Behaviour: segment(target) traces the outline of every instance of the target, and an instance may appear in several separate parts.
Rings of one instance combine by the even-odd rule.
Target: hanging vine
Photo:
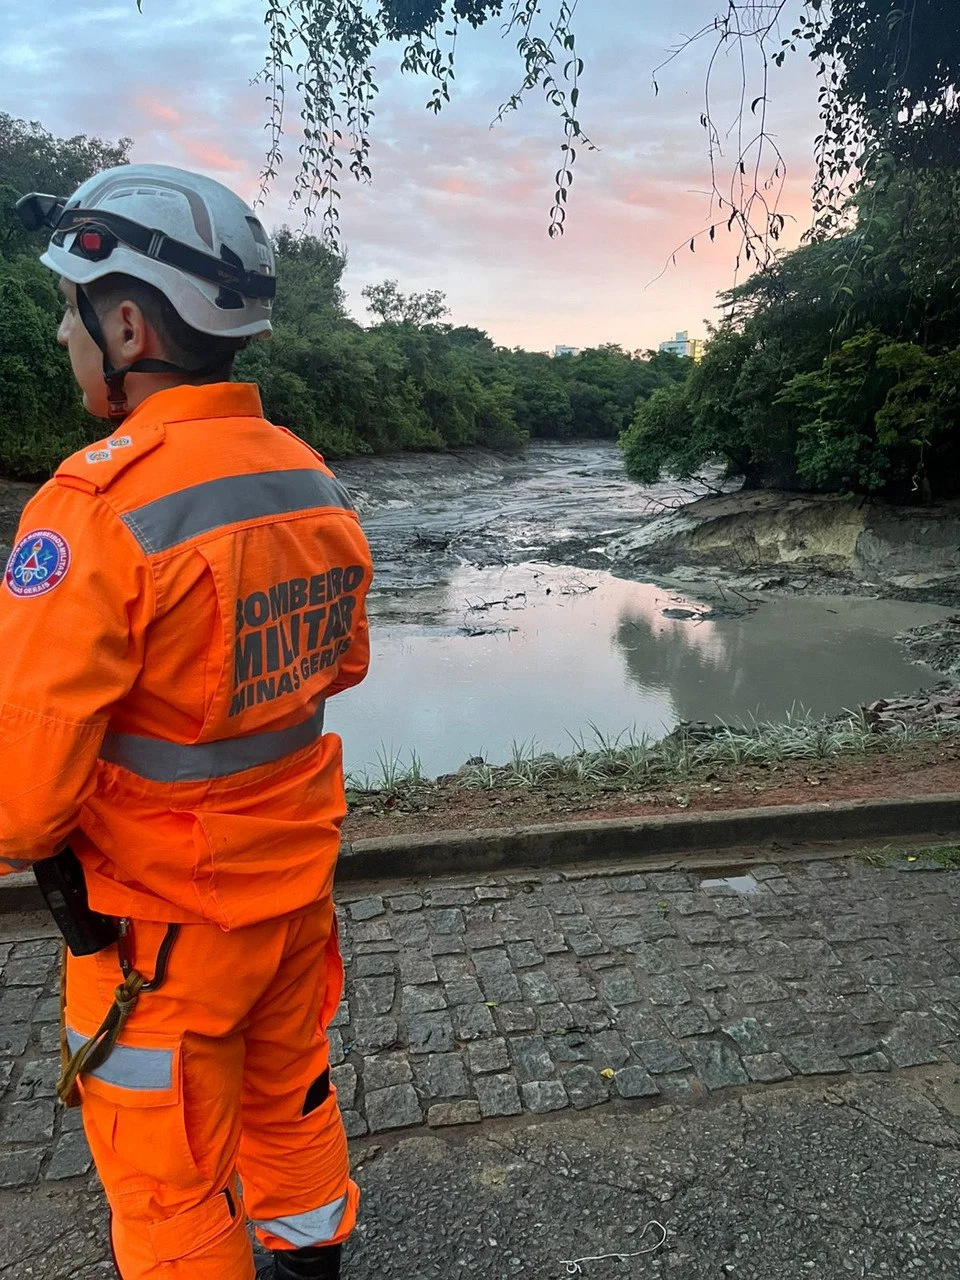
[[[740,232],[743,259],[763,267],[773,263],[785,220],[778,207],[786,174],[785,161],[768,129],[768,106],[776,89],[775,73],[792,54],[805,53],[814,63],[818,80],[818,104],[821,127],[814,142],[813,224],[807,238],[821,239],[848,231],[863,211],[865,194],[886,188],[898,174],[934,168],[954,169],[960,160],[960,36],[956,0],[727,0],[722,13],[674,50],[654,76],[689,50],[706,44],[705,103],[701,123],[707,133],[713,208],[726,214],[726,228]],[[721,55],[731,50],[738,56],[741,76],[740,106],[730,127],[724,131],[716,118],[712,96],[713,77]],[[736,136],[736,145],[729,158],[723,155],[722,137]],[[722,222],[716,221],[699,234],[714,237]],[[751,49],[756,56],[751,67],[746,56]],[[721,181],[722,162],[729,166]]]
[[[848,229],[860,195],[906,169],[955,166],[960,155],[960,31],[956,0],[719,0],[716,18],[676,48],[654,74],[654,88],[670,63],[706,45],[702,126],[706,134],[711,181],[710,215],[704,228],[678,246],[675,253],[725,229],[740,235],[739,264],[766,266],[773,260],[786,222],[780,207],[788,167],[768,127],[777,71],[792,54],[809,55],[817,68],[821,128],[815,140],[814,239]],[[564,232],[578,151],[592,147],[579,122],[581,61],[574,30],[578,0],[263,0],[268,52],[259,79],[268,94],[267,148],[261,178],[261,198],[276,180],[286,156],[291,96],[295,92],[304,131],[292,193],[308,218],[320,214],[324,238],[339,241],[339,204],[344,170],[361,183],[371,179],[370,144],[378,88],[374,58],[390,41],[402,43],[401,68],[432,83],[426,107],[438,114],[454,92],[459,30],[500,20],[503,37],[515,43],[522,70],[521,83],[496,113],[495,124],[520,107],[531,90],[542,93],[559,118],[562,137],[548,228],[552,237]],[[723,55],[735,57],[742,80],[733,121],[717,121],[713,82]]]
[[[499,110],[495,123],[520,106],[527,92],[538,88],[559,115],[563,136],[548,230],[552,237],[563,233],[578,147],[591,147],[578,119],[582,65],[572,24],[578,0],[264,0],[268,51],[259,79],[267,90],[268,146],[261,176],[260,197],[265,198],[284,163],[288,99],[293,85],[299,102],[303,128],[298,167],[293,182],[293,198],[308,218],[320,215],[324,239],[339,244],[339,205],[344,168],[360,183],[371,180],[370,143],[377,86],[374,56],[388,42],[402,42],[401,69],[433,83],[426,108],[437,114],[451,98],[455,79],[458,34],[462,23],[476,28],[502,16],[503,37],[515,40],[524,72],[521,85]]]
[[[662,73],[695,46],[707,45],[703,106],[699,121],[706,134],[711,187],[707,222],[703,229],[677,246],[668,257],[664,272],[684,249],[695,252],[698,239],[715,240],[718,231],[737,232],[741,240],[736,263],[738,271],[743,264],[763,266],[772,260],[786,221],[779,207],[787,175],[787,161],[768,129],[771,68],[777,60],[780,47],[778,25],[789,0],[730,0],[725,11],[683,42],[653,71],[654,92],[659,94]],[[719,123],[714,100],[714,82],[723,54],[734,54],[740,73],[739,95],[732,120]],[[759,74],[749,71],[746,54],[752,44],[759,53]],[[729,158],[726,152],[725,139],[734,139]]]

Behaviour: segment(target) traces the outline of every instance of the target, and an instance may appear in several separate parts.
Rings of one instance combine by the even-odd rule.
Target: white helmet
[[[163,165],[133,164],[107,170],[88,180],[68,199],[33,194],[18,202],[22,221],[33,230],[48,225],[54,232],[41,262],[79,287],[114,273],[122,273],[152,285],[163,294],[189,327],[208,335],[241,339],[270,333],[272,305],[276,285],[274,253],[268,237],[253,210],[225,186],[205,176]]]

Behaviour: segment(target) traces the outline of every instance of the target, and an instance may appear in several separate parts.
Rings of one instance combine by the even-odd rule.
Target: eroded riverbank
[[[521,458],[469,455],[352,461],[338,469],[358,500],[379,568],[371,609],[376,625],[378,660],[366,684],[331,710],[352,767],[373,775],[415,755],[425,774],[452,772],[469,757],[505,761],[515,742],[563,751],[590,724],[612,737],[629,727],[656,739],[684,720],[778,719],[800,707],[818,717],[933,684],[958,654],[950,607],[959,597],[942,574],[930,588],[860,575],[853,554],[866,545],[864,519],[832,500],[804,500],[802,518],[787,503],[781,551],[775,551],[774,495],[713,494],[669,481],[647,489],[628,481],[613,444],[536,444]],[[739,548],[752,515],[766,523],[752,559]],[[896,638],[918,627],[925,633],[910,652]],[[872,563],[894,563],[873,540]],[[928,528],[914,539],[928,549],[935,541]],[[840,532],[853,520],[860,532]]]
[[[356,498],[378,555],[381,587],[443,577],[445,568],[466,562],[479,567],[538,561],[607,570],[630,579],[676,583],[710,593],[718,581],[747,591],[765,589],[779,593],[863,594],[954,606],[960,604],[960,502],[929,508],[897,507],[844,497],[737,491],[734,484],[664,481],[655,486],[638,486],[626,478],[617,446],[603,443],[533,443],[524,454],[510,457],[476,452],[349,460],[337,470]]]

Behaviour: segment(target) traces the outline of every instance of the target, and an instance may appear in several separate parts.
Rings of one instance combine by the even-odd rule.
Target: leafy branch
[[[730,212],[726,227],[741,234],[740,266],[743,260],[767,269],[773,264],[784,223],[778,207],[786,175],[786,164],[767,128],[773,74],[792,55],[805,51],[816,67],[821,128],[814,143],[813,225],[807,239],[818,240],[847,232],[864,217],[863,192],[884,190],[901,171],[955,168],[960,150],[960,32],[954,0],[727,0],[724,11],[676,48],[654,74],[655,91],[658,75],[680,56],[706,41],[709,52],[705,76],[705,105],[700,121],[707,134],[714,206]],[[739,60],[741,88],[738,110],[725,137],[736,136],[728,185],[721,186],[717,169],[723,157],[723,138],[713,109],[712,86],[719,57],[734,48]],[[747,52],[752,48],[759,56],[759,71],[748,66]]]
[[[699,121],[706,134],[710,177],[710,204],[707,227],[670,251],[658,280],[685,247],[694,253],[697,241],[705,235],[713,242],[719,229],[739,234],[740,244],[736,264],[738,271],[744,263],[763,267],[772,263],[786,220],[779,207],[787,176],[787,161],[768,129],[770,66],[780,55],[773,52],[780,20],[789,0],[729,0],[726,10],[678,45],[653,72],[654,92],[659,94],[661,73],[690,50],[706,41],[709,53],[704,78],[704,102]],[[735,50],[740,69],[740,89],[736,111],[731,122],[721,131],[714,104],[715,75],[722,55]],[[745,52],[752,43],[760,54],[760,75],[753,82]],[[726,158],[725,140],[734,137],[735,143],[726,180],[720,174]]]
[[[304,129],[292,199],[309,219],[320,213],[324,240],[339,245],[341,185],[345,167],[357,182],[371,181],[370,149],[377,81],[374,57],[387,43],[402,43],[401,70],[433,83],[425,108],[436,115],[451,100],[455,79],[459,30],[464,22],[474,29],[503,14],[503,38],[515,37],[524,72],[520,88],[500,107],[495,123],[520,106],[527,91],[538,87],[559,115],[563,136],[548,229],[551,237],[563,234],[578,147],[593,148],[578,118],[582,67],[572,23],[579,0],[505,0],[488,0],[264,0],[267,41],[265,64],[256,81],[266,87],[268,143],[260,181],[260,200],[265,199],[283,164],[287,105],[291,84],[295,84]],[[557,4],[555,15],[547,19],[544,8]]]

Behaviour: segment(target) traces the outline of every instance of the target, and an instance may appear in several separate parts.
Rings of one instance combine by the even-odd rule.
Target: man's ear
[[[113,307],[102,323],[108,347],[118,366],[128,365],[148,355],[157,354],[158,341],[155,333],[139,305],[131,300],[124,300]]]

